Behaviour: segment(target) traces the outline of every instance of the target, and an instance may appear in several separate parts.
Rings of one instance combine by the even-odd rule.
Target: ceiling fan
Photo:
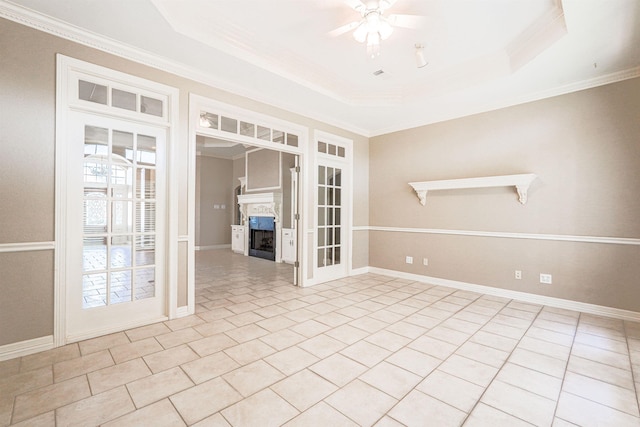
[[[393,31],[394,26],[408,28],[418,28],[424,19],[424,17],[416,15],[409,15],[393,14],[386,16],[384,14],[397,0],[347,0],[346,3],[357,12],[361,15],[360,19],[337,28],[328,33],[334,37],[339,36],[353,30],[353,36],[358,42],[367,44],[367,56],[374,58],[380,54],[380,41],[388,38]]]

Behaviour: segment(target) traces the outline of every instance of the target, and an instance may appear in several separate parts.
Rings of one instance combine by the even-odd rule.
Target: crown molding
[[[434,117],[430,119],[409,121],[401,123],[395,126],[371,130],[369,138],[409,129],[460,118],[471,115],[492,111],[567,94],[623,81],[640,77],[640,66],[630,68],[614,72],[604,75],[547,89],[514,97],[480,105],[471,106],[464,109],[446,112],[438,117]]]
[[[333,116],[322,114],[291,101],[287,101],[288,97],[276,97],[261,95],[249,90],[238,84],[218,78],[213,74],[198,70],[149,52],[83,29],[4,0],[0,0],[0,18],[4,18],[49,34],[147,66],[185,78],[261,103],[275,107],[300,116],[305,117],[369,138],[408,129],[446,121],[470,115],[487,112],[618,82],[629,79],[640,77],[640,67],[634,67],[605,75],[506,99],[499,100],[484,104],[458,107],[427,119],[408,120],[389,127],[374,129],[367,129]],[[345,103],[350,108],[378,106],[385,100],[394,104],[402,102],[394,96],[372,99],[362,94]],[[337,102],[335,96],[329,96],[325,93],[319,93]],[[314,90],[308,85],[302,85],[309,90]]]
[[[211,73],[207,73],[149,52],[81,28],[18,5],[11,3],[6,0],[0,0],[0,17],[52,35],[67,40],[92,48],[147,66],[185,78],[240,96],[337,127],[369,138],[370,134],[368,130],[344,121],[306,109],[297,104],[285,101],[285,97],[262,96],[254,91],[248,90],[241,85],[226,80],[222,80]]]

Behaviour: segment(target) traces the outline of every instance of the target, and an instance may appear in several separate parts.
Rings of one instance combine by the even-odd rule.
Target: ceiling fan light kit
[[[393,28],[383,15],[384,10],[390,6],[389,1],[372,1],[359,5],[357,9],[362,15],[362,19],[353,33],[354,39],[361,43],[367,42],[367,56],[373,59],[380,54],[380,41],[385,40],[392,34]]]

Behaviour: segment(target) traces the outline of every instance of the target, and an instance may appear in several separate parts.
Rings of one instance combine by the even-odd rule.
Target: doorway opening
[[[196,270],[206,269],[206,263],[210,263],[217,273],[214,277],[204,277],[195,284],[198,290],[203,282],[228,280],[228,274],[224,266],[231,270],[250,261],[254,271],[255,262],[238,258],[243,257],[257,258],[259,262],[267,263],[259,269],[261,275],[274,275],[277,270],[278,284],[282,285],[283,280],[290,285],[297,285],[298,247],[298,222],[300,218],[298,211],[298,178],[300,155],[238,142],[232,138],[224,139],[196,133],[196,224],[195,228]]]

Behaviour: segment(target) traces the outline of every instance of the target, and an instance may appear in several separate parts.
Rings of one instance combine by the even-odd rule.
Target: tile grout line
[[[334,383],[330,380],[315,372],[316,371],[310,371],[312,372],[325,380],[330,382],[330,383],[335,385],[339,388],[338,389],[321,400],[323,402],[347,418],[353,421],[357,424],[357,421],[353,419],[346,414],[343,413],[340,409],[336,408],[328,402],[326,402],[326,399],[343,389],[345,387],[357,380],[359,380],[363,382],[368,385],[369,385],[369,384],[359,379],[361,377],[359,376],[350,381],[346,384],[344,386],[340,386]],[[407,300],[408,299],[412,298],[414,296],[422,293],[437,286],[431,286],[423,291],[422,291],[405,298],[387,306],[387,308],[391,305],[397,304]],[[354,362],[362,364],[362,363],[352,358],[347,355],[343,355],[343,354],[339,352],[343,350],[339,350],[331,355],[321,359],[320,361],[316,362],[317,363],[318,363],[335,354],[341,354],[342,356],[354,361]],[[348,322],[344,324],[348,324],[356,320],[369,316],[373,313],[383,310],[385,308],[381,308],[379,309],[371,312],[366,315],[360,317],[355,319],[352,318],[350,322]],[[387,327],[397,323],[403,321],[408,317],[416,313],[421,310],[418,310],[410,314],[404,316],[400,319],[395,322],[392,323],[387,325]],[[427,306],[428,307],[432,305],[437,302],[438,302],[456,292],[457,291],[454,291],[450,293],[441,297],[435,301],[434,301]],[[398,399],[390,395],[384,391],[377,388],[378,387],[372,386],[370,385],[372,387],[390,397],[395,400],[398,400],[398,403],[402,399]],[[396,403],[379,418],[376,422],[380,421],[380,420],[386,416],[388,416],[388,412],[392,409],[397,405],[397,403]],[[380,364],[384,361],[386,360],[386,358],[371,367],[364,365],[367,369],[366,373],[367,372]],[[349,305],[352,306],[358,304],[362,302],[371,300],[372,298],[376,298],[380,295],[372,297],[371,297],[367,299],[357,302],[354,301],[354,304]],[[357,343],[365,340],[365,338],[361,338],[352,344],[347,344],[343,342],[342,343],[346,345],[348,347]],[[394,289],[387,292],[385,293],[393,292],[399,288],[394,288]],[[403,398],[414,389],[412,387],[412,390],[411,390],[404,395]],[[419,337],[415,338],[410,341],[412,342],[419,338]],[[443,322],[445,320],[441,320],[436,326]],[[399,368],[408,371],[406,372],[411,372],[404,368],[400,367]],[[367,288],[369,288],[372,286],[380,286],[378,285],[372,285]],[[331,328],[334,329],[342,325],[338,326],[334,327]],[[323,332],[315,336],[321,335],[325,332]],[[402,347],[403,348],[405,348],[409,343]],[[456,313],[463,309],[463,308],[459,309]],[[386,327],[381,329],[382,330],[386,330]],[[429,328],[425,333],[429,330],[434,328]],[[307,369],[310,367],[306,367],[308,368],[304,368],[301,370]],[[481,297],[481,295],[476,299],[476,300]],[[419,335],[423,337],[424,334]],[[372,335],[371,334],[370,332],[368,336]],[[336,308],[337,311],[340,308]],[[391,353],[395,355],[395,352]],[[372,343],[371,343],[369,344],[376,345]],[[363,331],[368,333],[368,331]],[[397,365],[392,364],[392,365],[397,366]],[[387,283],[387,282],[383,282],[383,283]],[[397,334],[401,336],[403,335]],[[409,337],[404,337],[407,338]],[[295,343],[294,346],[296,345]]]
[[[467,414],[461,425],[464,425],[468,420],[471,415],[481,401],[483,397],[487,391],[496,379],[496,378],[500,373],[503,367],[507,364],[509,360],[512,356],[514,351],[518,348],[518,346],[527,333],[529,331],[544,309],[545,305],[542,305],[531,322],[522,335],[500,367],[489,383],[485,386],[483,391],[472,408]],[[520,418],[513,414],[507,413],[507,415],[511,416],[527,423],[532,424],[527,421]],[[493,408],[494,409],[504,413],[506,413],[500,409],[484,403],[482,403]],[[511,301],[504,306],[506,307],[515,300],[509,300]],[[498,315],[501,312],[498,312],[494,317]]]
[[[584,400],[606,407],[611,410],[622,414],[626,414],[638,418],[639,417],[604,403],[567,391],[564,392],[566,393]],[[597,381],[604,382],[612,386],[625,389],[625,388],[597,378],[593,378],[585,374],[579,373],[575,373]],[[609,367],[618,368],[610,364],[590,359],[586,359],[595,363],[602,364]],[[618,354],[622,354],[617,352],[586,344],[582,344],[596,349],[605,351],[609,351]],[[629,352],[630,370],[633,382],[634,379],[633,366],[631,363],[630,354]],[[638,397],[636,387],[634,381],[634,390],[636,399],[635,400],[637,406],[638,404]],[[579,319],[581,320],[583,313],[579,311]],[[565,372],[565,377],[567,372],[573,372],[566,369]],[[625,331],[625,341],[627,340],[626,335],[626,328]],[[563,387],[564,385],[564,376],[563,378]],[[576,331],[577,336],[577,332],[578,324]],[[623,327],[624,329],[624,322]],[[573,350],[573,343],[572,348]]]
[[[633,361],[631,354],[631,349],[629,345],[629,335],[627,329],[627,322],[623,320],[623,328],[625,336],[625,340],[629,357],[629,361],[633,385],[636,399],[635,400],[639,414],[640,412],[640,400],[638,394],[638,387],[636,381],[635,374],[633,366],[634,366]]]
[[[341,343],[346,345],[346,347],[331,354],[340,354],[350,360],[353,360],[359,363],[362,363],[346,355],[341,353],[344,349],[363,341],[380,348],[386,349],[374,343],[371,343],[365,340],[374,334],[387,329],[387,328],[400,322],[405,322],[411,325],[426,329],[423,333],[417,337],[412,339],[406,344],[399,349],[389,355],[371,367],[365,365],[367,369],[365,372],[367,372],[379,365],[383,362],[389,357],[402,349],[406,348],[414,342],[424,336],[428,333],[435,328],[442,326],[444,328],[450,329],[450,330],[463,333],[455,328],[442,324],[451,319],[458,314],[465,311],[471,305],[479,300],[483,297],[483,294],[478,294],[478,296],[465,305],[461,306],[457,311],[450,312],[449,316],[441,320],[430,316],[426,316],[439,322],[434,325],[433,327],[427,328],[418,324],[405,321],[410,317],[415,315],[419,313],[420,311],[432,306],[437,303],[445,299],[454,295],[458,290],[453,289],[452,291],[436,300],[421,308],[408,314],[398,313],[391,311],[391,312],[401,316],[400,318],[396,320],[391,323],[388,323],[371,315],[388,309],[392,306],[398,304],[405,305],[401,303],[406,301],[416,297],[416,296],[424,293],[431,289],[436,288],[441,288],[438,286],[429,286],[428,288],[416,293],[409,293],[408,292],[409,296],[391,303],[385,303],[374,301],[376,299],[391,293],[401,290],[403,286],[409,286],[414,282],[402,283],[402,286],[393,286],[388,283],[394,282],[394,280],[381,281],[375,280],[370,281],[374,283],[364,283],[368,280],[362,280],[354,282],[347,282],[341,283],[350,288],[349,292],[340,295],[336,295],[331,297],[326,297],[318,294],[325,292],[332,291],[336,292],[337,285],[326,289],[320,289],[314,292],[304,294],[300,297],[292,298],[263,306],[258,307],[261,308],[275,306],[279,304],[294,300],[301,301],[302,299],[312,295],[316,295],[321,296],[325,299],[316,303],[308,303],[307,307],[317,304],[336,299],[345,297],[345,295],[356,294],[360,294],[367,297],[366,299],[362,300],[348,300],[352,303],[345,307],[353,307],[358,305],[367,301],[372,301],[385,306],[372,311],[362,308],[369,312],[361,317],[351,318],[349,315],[350,320],[343,324],[348,325],[361,331],[367,334],[367,335],[351,344],[345,343],[339,340]],[[388,415],[390,411],[410,393],[415,390],[417,386],[436,370],[453,355],[463,346],[467,343],[485,326],[490,322],[495,319],[496,316],[500,315],[502,311],[510,305],[514,300],[508,300],[498,311],[485,322],[481,324],[480,328],[470,335],[465,341],[458,345],[454,352],[450,354],[443,360],[432,370],[424,377],[420,376],[422,377],[421,381],[402,397],[400,398],[396,398],[381,390],[374,386],[371,386],[382,393],[395,399],[399,401],[384,413],[378,421],[382,419],[387,416],[394,420],[394,418]],[[544,310],[546,306],[541,306],[536,315],[531,322],[522,336],[521,335],[514,347],[509,354],[505,360],[497,370],[496,374],[493,377],[489,383],[484,389],[482,393],[471,410],[467,412],[464,422],[466,422],[471,413],[473,412],[480,401],[488,389],[495,380],[497,376],[501,371],[504,366],[509,360],[513,353],[518,347],[518,346],[526,336],[528,332],[534,325],[534,324]],[[373,332],[352,325],[350,324],[354,322],[369,317],[367,318],[372,318],[386,324],[387,325],[380,329]],[[252,297],[252,299],[247,301],[249,302],[270,297],[266,295],[262,296],[258,296],[254,295],[267,289],[265,284],[244,284],[243,288],[249,289],[250,291],[238,294],[238,296],[243,295],[248,295]],[[572,343],[569,349],[569,356],[566,362],[560,389],[560,393],[562,393],[563,388],[570,358],[573,353],[573,347],[576,342],[577,330],[579,326],[581,321],[581,317],[583,313],[579,313],[577,323],[574,332],[573,336]],[[636,398],[636,405],[638,404],[637,399],[637,385],[635,382],[635,378],[633,370],[633,364],[631,358],[631,353],[629,349],[629,338],[626,327],[627,325],[625,321],[624,325],[625,341],[627,348],[629,360],[631,367],[632,380]],[[272,383],[271,385],[263,388],[253,393],[249,396],[245,397],[240,393],[238,394],[243,397],[240,401],[233,403],[222,409],[216,412],[205,417],[205,419],[218,413],[226,420],[226,419],[221,413],[221,411],[242,401],[255,394],[263,391],[267,389],[271,389]],[[212,311],[214,309],[209,309],[204,307],[203,311],[194,315],[205,323],[202,324],[207,324],[211,323],[200,317],[203,313]],[[88,373],[81,375],[84,376],[88,386],[89,386],[90,397],[94,396],[88,378]],[[14,421],[13,420],[15,409],[15,401],[17,396],[15,394],[13,397],[13,403],[10,421]],[[192,388],[193,387],[197,386],[193,380],[184,370],[182,365],[177,365],[186,376],[186,377],[190,379],[193,384]],[[284,378],[291,377],[270,364],[262,357],[257,360],[261,360],[280,372],[286,376]],[[297,346],[300,343],[296,343],[282,349],[274,349],[277,353]],[[176,394],[175,394],[165,397],[169,399],[173,407],[184,422],[184,419],[171,400],[170,397]],[[113,347],[109,347],[108,349],[111,360],[114,364],[113,366],[118,366],[115,362],[114,356],[111,351]],[[158,343],[157,335],[153,336],[155,342],[159,344],[161,349],[159,351],[149,354],[155,354],[162,351],[166,351],[162,345]],[[324,402],[327,398],[345,387],[344,385],[343,387],[339,387],[336,391],[323,399],[317,402],[312,406],[314,406],[320,402]],[[374,288],[387,285],[385,284],[389,284],[388,287],[391,288],[384,291],[380,291]],[[557,397],[554,412],[554,418],[556,418],[556,413],[558,408],[559,396]],[[342,325],[335,326],[327,325],[325,323],[319,322],[330,328],[329,331],[336,329]],[[222,377],[222,374],[215,378],[220,378],[234,390],[238,391]],[[317,318],[322,315],[327,313],[320,313],[313,311],[314,317],[308,320]],[[151,370],[143,356],[139,356],[143,361],[147,367],[151,371],[151,375],[155,375]],[[328,313],[338,312],[337,311],[344,307],[339,307],[334,306],[335,308]],[[360,379],[361,375],[351,380],[347,385],[352,383],[356,380],[364,381]],[[552,341],[547,341],[547,339],[541,338],[536,338],[551,344],[557,344]],[[21,371],[24,360],[21,359],[18,373]],[[392,365],[398,367],[398,368],[408,372],[413,372],[401,367],[394,364]],[[186,328],[177,329],[175,331],[170,328],[170,333],[177,332]],[[133,401],[131,394],[127,387],[127,391],[129,398]],[[124,416],[129,414],[139,409],[134,406],[134,411],[121,415]],[[447,342],[435,337],[430,337],[433,339],[438,341]],[[126,335],[130,345],[133,342],[130,337]],[[453,406],[446,402],[439,400],[441,399],[433,398],[440,401],[449,406]],[[144,406],[147,407],[158,402],[162,400],[162,399]],[[478,323],[473,322],[463,319],[458,320],[469,322],[478,325]],[[53,367],[54,363],[52,362],[51,366],[52,374],[52,382],[53,380]],[[228,317],[235,316],[239,315],[243,313],[234,313]],[[458,355],[458,356],[466,359],[473,360],[463,355]],[[298,414],[294,418],[305,412],[297,410]],[[350,419],[352,419],[344,414],[336,408],[335,409],[340,413]],[[54,408],[54,419],[56,413],[59,408]],[[317,363],[320,361],[326,360],[328,356],[320,359]],[[326,331],[325,331],[313,336],[323,335]],[[551,330],[549,331],[560,333],[566,335],[562,332]],[[400,334],[396,334],[405,338],[411,338]],[[303,342],[311,338],[304,336],[305,340],[301,341]],[[474,362],[485,364],[484,362],[474,360]],[[271,316],[263,319],[262,320],[273,318],[275,316]],[[503,314],[504,316],[513,317],[508,314]],[[299,325],[301,323],[296,321],[295,325]],[[489,348],[496,348],[489,345],[486,346]],[[198,354],[198,360],[203,358]],[[397,299],[397,297],[393,295],[392,299]],[[80,353],[80,357],[87,356]],[[236,330],[239,327],[233,324]],[[290,330],[290,327],[288,327],[283,330]],[[185,344],[190,348],[189,342]],[[493,408],[499,411],[504,412],[497,408]],[[280,294],[284,294],[290,292],[282,292]],[[257,321],[250,323],[251,324],[256,324]],[[282,398],[290,404],[285,398],[281,396]],[[508,415],[516,417],[514,415],[507,413]],[[418,307],[408,306],[407,307],[417,308]],[[484,345],[486,344],[478,343],[478,345]],[[309,368],[307,367],[299,371],[301,371]],[[419,300],[426,304],[426,301]],[[370,294],[365,293],[370,290]],[[212,301],[218,301],[219,299],[215,300],[209,300]],[[253,314],[254,310],[249,311]],[[379,293],[376,295],[371,295],[375,293]],[[387,331],[391,333],[396,333],[391,331]],[[208,337],[204,337],[200,339],[204,339]],[[224,349],[219,351],[224,352]],[[246,366],[248,364],[238,367]],[[321,378],[323,377],[317,373]],[[615,408],[610,408],[613,409],[617,411]],[[526,309],[521,311],[527,311]],[[546,328],[540,328],[546,330]],[[492,332],[486,332],[492,334]],[[491,364],[486,366],[492,366]],[[54,381],[53,384],[57,384]],[[124,384],[126,388],[127,384]],[[234,301],[229,301],[232,303]],[[287,311],[291,312],[292,310]],[[255,338],[259,339],[260,337]],[[463,379],[461,380],[468,381]],[[254,309],[256,310],[259,308]]]
[[[317,375],[321,378],[327,381],[332,384],[336,385],[339,388],[332,393],[324,397],[321,401],[317,402],[314,406],[318,404],[319,402],[323,402],[347,418],[351,420],[357,424],[357,421],[353,419],[346,414],[343,413],[340,409],[336,408],[332,405],[330,403],[326,402],[326,399],[343,389],[345,387],[352,383],[356,380],[359,380],[359,376],[350,381],[346,384],[344,386],[340,386],[334,383],[329,379],[314,371],[310,371]],[[379,295],[367,298],[367,299],[360,301],[355,301],[347,307],[354,306],[363,302],[372,300],[372,299],[385,294],[388,293],[396,291],[399,288],[394,288],[394,289]],[[336,354],[340,354],[344,357],[348,358],[348,359],[360,364],[362,364],[362,363],[352,358],[347,355],[343,355],[340,351],[344,350],[342,349],[324,358],[322,358],[317,362],[315,363],[319,363],[324,360],[325,360],[329,357]],[[386,308],[381,308],[380,309],[372,311],[365,315],[357,318],[350,318],[351,320],[343,324],[344,326],[345,324],[347,325],[352,322],[365,317],[369,316],[373,313],[374,313],[382,310]],[[387,306],[386,309],[387,308],[391,305],[398,304],[418,294],[426,291],[436,286],[431,286],[423,291],[415,294],[412,294],[406,298],[405,298]],[[386,330],[386,328],[392,325],[405,320],[408,317],[414,314],[415,314],[415,312],[407,315],[403,315],[403,317],[395,322],[392,323],[381,329],[379,330]],[[352,344],[348,344],[343,342],[339,340],[341,343],[346,345],[345,349],[346,348],[359,342],[365,341],[366,337],[359,339]],[[400,401],[394,397],[389,395],[385,392],[383,390],[379,390],[377,387],[373,387],[377,390],[396,400]],[[383,362],[381,361],[375,365],[371,367],[364,365],[367,369],[367,371],[368,371],[379,365],[379,364]],[[373,334],[368,332],[370,331],[366,331],[356,327],[353,327],[364,332],[368,333],[367,337]],[[451,295],[449,294],[447,295],[442,297],[430,304],[430,305],[436,302],[441,300],[447,296]],[[331,329],[335,329],[338,327],[343,326],[339,325],[334,327],[327,325],[323,323],[325,325],[331,328]],[[382,416],[380,419],[387,415],[387,413],[390,411],[386,411]],[[373,286],[380,286],[377,284],[375,285],[371,285],[367,287],[367,289],[372,287]],[[336,307],[337,308],[331,312],[334,312],[341,309],[342,308]],[[324,332],[319,333],[313,337],[318,336],[324,334]],[[318,317],[322,315],[318,313],[314,318]],[[305,369],[309,369],[309,367],[306,367],[299,371],[299,372]],[[290,347],[297,346],[297,344],[296,344],[295,344]],[[362,381],[366,384],[369,384],[364,381]],[[411,341],[411,342],[415,341],[415,339]],[[392,279],[388,282],[393,281]],[[372,343],[371,343],[369,344],[376,345]],[[384,283],[388,283],[386,282],[381,282]],[[402,347],[406,347],[406,345]],[[267,387],[270,388],[271,386]],[[379,421],[378,419],[376,422]],[[398,314],[400,313],[395,313]],[[302,413],[301,411],[300,414]]]
[[[397,398],[398,402],[389,409],[378,421],[379,422],[384,416],[388,416],[394,420],[404,425],[403,423],[389,415],[389,412],[394,408],[406,397],[412,392],[415,391],[422,393],[420,390],[416,390],[417,386],[425,380],[432,373],[438,369],[441,365],[445,363],[448,358],[455,353],[455,351],[444,359],[437,365],[417,384],[408,391],[402,398],[398,399]],[[421,337],[426,335],[426,333],[438,326],[442,325],[444,328],[445,326],[441,324],[448,320],[454,315],[459,313],[479,299],[483,297],[481,295],[470,303],[460,309],[447,318],[442,320],[433,327],[428,329],[426,332],[419,337],[411,341],[411,343],[415,341]],[[455,409],[460,410],[450,404],[430,395],[428,396],[445,404]],[[471,337],[476,334],[473,334],[462,344],[459,345],[456,350],[460,348],[464,343],[468,342]],[[489,320],[482,325],[483,326],[496,316],[499,312],[495,313]],[[441,340],[437,338],[431,337],[430,338],[443,342],[448,343],[445,341]],[[402,347],[406,348],[410,343]],[[428,307],[434,304],[433,303],[427,306]],[[399,368],[407,370],[405,368],[399,367]],[[398,366],[395,363],[394,366]],[[467,381],[461,378],[460,379]],[[440,299],[439,301],[443,298]],[[387,362],[390,363],[392,362]],[[466,416],[465,419],[466,421]]]
[[[325,380],[330,382],[339,388],[321,400],[323,402],[347,418],[351,420],[357,424],[357,421],[353,419],[346,414],[345,414],[338,408],[336,408],[328,402],[326,402],[326,399],[338,392],[352,383],[357,380],[359,380],[370,386],[369,384],[359,379],[361,375],[356,377],[343,386],[340,386],[334,383],[330,380],[315,372],[315,371],[311,371],[317,375]],[[393,325],[405,320],[408,317],[414,314],[419,310],[411,314],[405,315],[400,319],[393,323],[386,325],[388,326],[380,330],[386,330],[386,328]],[[436,286],[431,286],[423,291],[415,294],[411,294],[411,296],[393,303],[397,304],[407,300],[414,296],[426,291]],[[383,308],[379,309],[371,312],[366,315],[353,319],[353,318],[348,322],[344,324],[348,324],[356,320],[369,316],[373,313],[383,310]],[[372,387],[384,394],[399,402],[402,399],[397,399],[384,391],[379,389],[373,386]],[[343,350],[340,350],[332,354],[340,354],[345,357],[357,363],[362,364],[362,363],[352,358],[339,352]],[[371,367],[364,365],[367,369],[365,372],[367,372],[382,363],[386,358]],[[362,302],[371,300],[372,298],[376,298],[381,295],[378,295],[358,302],[354,301],[354,304],[348,305],[353,306]],[[376,423],[386,416],[387,416],[388,412],[396,406],[394,404],[390,409],[385,412],[380,418],[376,420]],[[347,344],[343,342],[347,347],[346,348],[359,342],[365,341],[366,337],[357,340],[352,344]],[[431,303],[429,306],[436,302],[441,300],[449,295],[446,295]],[[395,289],[387,292],[386,293],[392,292],[398,289],[396,287]],[[387,305],[387,309],[390,305],[394,305],[392,304]],[[337,327],[332,327],[333,330]],[[321,361],[326,359],[326,357],[321,360]],[[414,338],[411,342],[415,341]],[[378,286],[377,284],[372,286]],[[371,332],[367,337],[371,335]],[[395,352],[391,353],[395,355]],[[406,370],[406,369],[399,367],[402,369]],[[362,329],[355,327],[360,330]],[[382,283],[387,283],[386,281]],[[403,348],[407,347],[405,345]],[[404,336],[399,334],[397,335]],[[369,344],[376,345],[371,343]],[[336,326],[338,327],[342,325]],[[362,330],[365,332],[369,332]],[[339,308],[335,309],[338,310]]]
[[[383,393],[397,401],[394,405],[385,412],[380,418],[376,420],[376,423],[380,422],[385,416],[387,416],[403,425],[405,425],[388,414],[394,408],[409,394],[416,389],[417,385],[426,379],[430,374],[432,372],[436,370],[438,366],[440,366],[446,359],[440,363],[428,374],[415,386],[413,387],[406,393],[400,398],[394,398],[396,397],[390,395],[384,391],[374,386],[370,385],[372,387],[373,387]],[[445,319],[436,319],[436,320],[441,320],[437,324],[430,328],[426,329],[426,331],[418,337],[414,338],[416,339],[411,339],[411,341],[395,352],[392,353],[392,355],[403,349],[408,347],[411,343],[415,342],[418,339],[423,336],[432,329],[433,329],[438,326],[439,326],[444,322],[449,319],[454,315],[460,312],[465,308],[474,302],[478,299],[482,297],[482,295],[479,296],[479,297],[475,299],[465,306],[462,307],[458,310]],[[425,307],[424,308],[430,307],[434,304],[441,301],[445,298],[457,292],[457,291],[453,290],[455,291],[447,295],[443,296],[437,300],[431,303]],[[408,372],[413,373],[421,377],[420,375],[405,368],[394,364],[391,362],[387,362],[394,366],[395,366]],[[421,309],[411,314],[406,316],[394,323],[392,324],[395,324],[401,321],[403,321],[407,318],[418,313]],[[391,355],[390,355],[372,367],[367,369],[365,373],[379,365],[383,362],[385,362],[387,358],[391,356]],[[359,379],[361,375],[351,380],[347,385],[354,382],[355,380],[359,380]],[[336,408],[331,405],[327,402],[328,405],[342,413],[339,409]],[[438,286],[433,286],[422,292],[433,288]],[[408,299],[412,297],[408,297],[401,301],[404,301]],[[364,381],[360,380],[361,381],[369,385],[369,384]],[[442,402],[450,406],[452,406],[445,402]],[[346,418],[349,418],[346,414],[342,414],[348,417]],[[365,339],[362,339],[357,342],[359,342]],[[345,357],[349,358],[349,356],[344,355],[346,356]],[[336,390],[335,394],[337,392],[340,390]],[[398,335],[403,336],[403,335],[398,334]],[[357,423],[354,419],[353,421]],[[410,337],[406,337],[404,338],[408,338]],[[438,338],[434,338],[432,339],[436,339]],[[350,358],[352,361],[353,359]],[[431,316],[426,316],[429,317]],[[441,341],[443,340],[438,340]]]
[[[554,410],[553,417],[552,421],[557,418],[557,412],[561,395],[563,391],[566,377],[568,370],[568,368],[576,338],[581,321],[582,313],[578,311],[578,319],[577,319],[575,331],[567,360],[563,374],[561,385],[556,402]]]

